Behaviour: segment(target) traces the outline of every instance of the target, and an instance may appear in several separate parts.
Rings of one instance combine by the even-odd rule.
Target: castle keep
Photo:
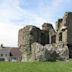
[[[72,57],[72,12],[66,12],[63,18],[62,19],[58,19],[58,21],[56,23],[56,29],[55,31],[52,25],[53,24],[48,23],[44,23],[42,26],[42,29],[39,28],[31,25],[27,25],[27,26],[19,30],[18,41],[18,45],[20,49],[20,50],[22,53],[22,61],[32,61],[36,60],[40,61],[55,60],[66,60],[70,57]]]

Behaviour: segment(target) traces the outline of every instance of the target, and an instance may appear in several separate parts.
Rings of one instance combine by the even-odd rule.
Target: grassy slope
[[[24,63],[20,62],[22,63],[18,62],[13,62],[15,63],[11,62],[0,62],[0,72],[72,72],[72,60],[71,60],[67,62],[62,61],[54,62],[35,62],[29,63],[31,62]]]

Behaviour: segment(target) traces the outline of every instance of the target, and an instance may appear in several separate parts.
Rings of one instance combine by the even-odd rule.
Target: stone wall
[[[50,39],[46,39],[50,42],[44,44],[49,44],[57,42],[56,41],[56,33],[52,25],[53,24],[48,23],[44,23],[42,26],[42,32],[43,30],[46,35],[48,33],[48,37]],[[47,33],[45,33],[46,30]],[[46,36],[46,37],[47,37],[47,36]]]
[[[72,12],[66,12],[61,22],[58,22],[57,26],[58,24],[59,26],[59,28],[57,28],[57,34],[62,33],[62,40],[63,42],[67,42],[68,44],[72,44]],[[58,37],[59,37],[59,36],[58,35]],[[57,40],[58,40],[58,39],[57,38]]]
[[[30,58],[34,61],[35,60],[40,61],[44,61],[45,59],[45,50],[43,46],[44,45],[42,45],[39,43],[36,42],[31,45],[32,49],[32,58]]]
[[[65,16],[63,18],[61,22],[60,20],[57,24],[57,26],[60,26],[58,27],[57,28],[56,31],[57,29],[56,42],[59,43],[61,41],[68,45],[69,51],[69,56],[72,57],[72,12],[67,12],[63,15]],[[62,39],[60,41],[59,37],[60,39],[60,34],[62,33]]]
[[[25,44],[24,43],[23,37],[24,39],[23,33],[23,29],[20,29],[18,35],[18,45],[19,47]]]
[[[23,54],[23,61],[25,56],[25,60],[29,60],[31,57],[31,50],[32,52],[31,48],[31,44],[34,42],[39,42],[40,44],[41,40],[41,37],[40,39],[41,34],[41,30],[38,28],[34,26],[29,25],[27,26],[22,29],[21,30],[23,31],[19,31],[19,43],[20,49]]]
[[[49,59],[49,61],[62,60],[67,60],[69,57],[69,52],[68,48],[65,44],[61,43],[55,44],[47,44],[44,46],[40,44],[35,42],[35,44],[34,42],[31,46],[32,48],[32,60],[35,61],[33,60],[42,61],[48,61]]]
[[[20,49],[21,50],[23,54],[21,55],[23,55],[23,59],[21,60],[30,60],[28,59],[33,60],[44,60],[44,61],[53,59],[54,61],[54,59],[65,60],[69,58],[70,57],[72,57],[72,12],[66,12],[63,18],[64,19],[58,19],[58,21],[56,23],[56,32],[54,29],[52,25],[53,24],[48,23],[44,23],[42,26],[42,29],[40,29],[34,26],[30,25],[27,26],[19,30],[18,44]]]
[[[31,54],[33,50],[32,50],[31,45],[33,43],[36,42],[43,45],[44,46],[45,44],[48,44],[52,42],[55,42],[55,40],[53,36],[55,35],[55,32],[51,24],[45,23],[43,24],[43,27],[45,27],[46,28],[46,30],[45,29],[40,30],[40,29],[34,26],[31,25],[29,25],[19,30],[19,35],[18,35],[18,45],[19,45],[19,47],[22,53],[23,53],[22,56],[23,59],[22,59],[23,62],[23,60],[26,61],[26,60],[30,60],[31,59]],[[51,39],[53,37],[53,39]],[[46,26],[46,25],[48,25]],[[54,40],[52,41],[52,40]],[[49,27],[48,26],[49,26]],[[47,27],[47,28],[46,27]],[[36,47],[37,48],[37,47]]]
[[[66,24],[68,32],[67,33],[67,41],[69,49],[70,56],[72,59],[72,12],[68,12],[67,14],[66,12],[66,18],[67,16],[66,20]]]
[[[68,44],[72,44],[72,12],[70,13],[66,13],[67,17],[66,20],[66,24],[68,31],[67,37],[68,43]]]

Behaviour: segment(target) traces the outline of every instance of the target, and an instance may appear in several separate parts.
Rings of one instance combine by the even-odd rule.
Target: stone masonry
[[[56,27],[57,32],[56,37],[56,41],[57,43],[62,42],[63,42],[68,46],[69,50],[69,56],[72,57],[72,12],[66,12],[63,18],[64,19],[59,19],[57,22],[57,29]]]
[[[66,60],[70,57],[72,57],[72,27],[71,29],[72,25],[72,12],[66,12],[63,18],[62,19],[58,19],[58,21],[56,23],[56,29],[55,31],[52,25],[53,24],[48,23],[44,23],[42,26],[42,29],[39,28],[31,25],[28,25],[23,28],[19,30],[18,41],[18,45],[22,53],[22,61],[32,61],[36,60],[41,61],[56,60]]]

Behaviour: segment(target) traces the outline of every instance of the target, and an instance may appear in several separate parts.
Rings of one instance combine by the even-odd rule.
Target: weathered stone
[[[31,46],[32,48],[32,60],[46,61],[51,60],[49,61],[61,60],[65,60],[69,59],[69,50],[67,46],[62,43],[54,44],[48,44],[44,46],[40,44],[35,42],[35,44],[34,42]]]
[[[54,44],[49,44],[44,46],[45,50],[46,48],[46,53],[45,51],[46,55],[45,54],[46,58],[46,59],[51,60],[65,60],[69,59],[69,50],[67,46],[68,45],[66,45],[62,43],[60,43],[53,45]]]
[[[59,43],[61,41],[65,43],[68,47],[69,49],[69,56],[72,57],[72,12],[66,12],[64,15],[63,19],[59,20],[58,19],[57,26],[57,30],[56,28],[57,32],[56,37],[56,42]]]
[[[44,23],[42,26],[42,30],[41,30],[38,28],[34,26],[29,25],[25,27],[19,31],[19,38],[18,43],[20,44],[18,44],[20,49],[24,55],[23,54],[23,58],[25,55],[27,59],[29,59],[33,58],[35,61],[35,59],[40,60],[40,59],[43,60],[55,60],[53,59],[65,60],[69,58],[70,57],[72,57],[72,27],[71,29],[72,25],[72,12],[66,12],[63,18],[64,19],[60,19],[57,21],[56,32],[55,31],[53,27],[50,23]],[[40,49],[43,49],[41,48],[45,49],[43,51],[41,50],[40,52]],[[35,52],[36,57],[34,57],[34,54]],[[37,52],[37,51],[39,48],[39,52]],[[34,52],[33,54],[33,50]]]
[[[49,36],[48,37],[48,39],[46,39],[50,42],[44,44],[44,45],[47,44],[55,43],[56,41],[56,37],[55,39],[56,33],[52,25],[53,24],[48,23],[44,23],[42,26],[42,30],[45,31],[49,34],[45,37]],[[43,33],[47,34],[45,32]]]
[[[58,43],[57,46],[56,51],[57,57],[55,57],[59,60],[65,60],[69,59],[69,50],[67,45],[63,43]]]
[[[55,48],[52,44],[48,44],[44,46],[45,50],[45,56],[46,60],[52,60],[52,61],[56,60],[56,54],[55,50],[56,52]]]
[[[45,50],[43,46],[43,45],[40,44],[35,42],[36,43],[34,43],[31,45],[32,49],[32,59],[35,60],[41,61],[45,61]]]
[[[19,38],[18,36],[19,40],[18,38],[18,44],[22,53],[23,53],[23,57],[22,57],[24,61],[24,57],[26,61],[27,60],[31,59],[31,55],[32,51],[31,44],[35,42],[36,42],[43,45],[48,44],[51,42],[51,38],[53,35],[55,31],[54,30],[51,24],[46,24],[48,29],[50,26],[50,29],[46,30],[41,30],[38,28],[34,26],[30,25],[27,26],[20,30],[19,31]],[[45,24],[44,22],[44,26],[46,27]],[[48,26],[49,26],[49,27],[48,28]]]
[[[23,61],[25,57],[25,60],[29,60],[31,57],[32,50],[31,49],[31,44],[34,42],[40,42],[42,40],[40,38],[41,34],[41,30],[38,28],[34,26],[30,25],[29,25],[25,27],[19,31],[19,45],[20,49],[23,54],[23,55],[22,59],[23,57]]]

